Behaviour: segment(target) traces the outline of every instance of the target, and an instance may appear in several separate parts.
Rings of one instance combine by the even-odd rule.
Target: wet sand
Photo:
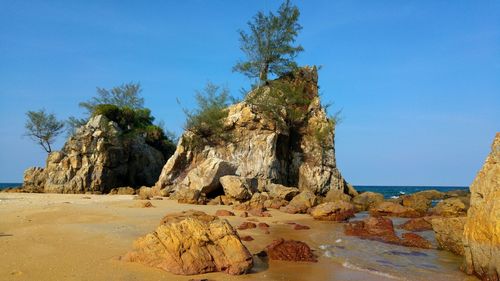
[[[164,271],[137,264],[120,261],[120,257],[131,249],[132,243],[136,238],[154,230],[163,216],[167,213],[191,209],[200,210],[213,215],[217,209],[232,209],[227,206],[204,206],[179,204],[171,200],[151,200],[155,208],[139,208],[140,201],[126,195],[85,195],[0,193],[0,280],[187,280],[195,278],[206,278],[212,280],[373,280],[394,280],[394,278],[360,270],[347,268],[339,261],[326,257],[323,245],[332,243],[341,236],[339,229],[340,225],[335,223],[314,221],[307,215],[290,215],[271,209],[272,217],[255,219],[270,225],[270,234],[265,234],[259,229],[243,230],[238,232],[242,235],[251,235],[255,240],[244,243],[252,253],[257,253],[275,239],[280,238],[301,240],[309,244],[319,257],[318,263],[296,263],[271,261],[268,265],[255,258],[256,265],[250,274],[239,276],[232,276],[221,273],[215,273],[192,276],[177,276]],[[237,216],[242,212],[236,211],[237,217],[224,217],[235,227],[248,219]],[[311,230],[293,230],[293,226],[286,222],[295,222],[310,226]]]

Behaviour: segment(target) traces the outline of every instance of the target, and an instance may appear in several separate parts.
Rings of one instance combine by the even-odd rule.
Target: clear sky
[[[344,120],[336,129],[336,149],[338,165],[347,180],[356,185],[469,185],[486,157],[495,133],[500,131],[500,1],[424,0],[407,1],[295,0],[301,11],[300,21],[303,27],[299,40],[306,51],[297,58],[300,65],[321,65],[320,86],[325,101],[334,102],[336,109],[342,109]],[[242,55],[239,49],[237,29],[246,27],[246,22],[259,10],[277,9],[279,1],[206,0],[164,1],[27,1],[0,0],[0,182],[21,182],[24,168],[45,164],[46,153],[24,135],[25,111],[44,108],[62,118],[83,113],[77,104],[94,95],[96,86],[108,88],[130,81],[141,82],[146,103],[158,120],[164,120],[168,128],[180,134],[185,117],[176,99],[180,99],[184,107],[193,107],[193,92],[203,87],[207,81],[227,85],[236,96],[241,88],[250,84],[245,77],[231,71],[233,65]],[[64,141],[62,137],[55,147],[60,148]]]

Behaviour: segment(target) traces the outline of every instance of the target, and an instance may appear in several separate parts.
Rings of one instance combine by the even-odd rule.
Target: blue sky
[[[343,121],[336,130],[336,149],[338,166],[349,182],[360,185],[469,185],[486,157],[495,133],[500,130],[500,1],[440,1],[436,0],[394,1],[315,1],[295,0],[301,11],[302,31],[298,40],[306,50],[297,58],[300,65],[322,65],[320,84],[324,100],[335,103],[335,108],[343,110]],[[230,70],[241,54],[236,30],[246,27],[246,22],[259,10],[276,9],[278,1],[205,0],[177,1],[26,1],[0,0],[0,182],[20,182],[24,168],[44,165],[46,154],[24,135],[25,111],[44,108],[62,118],[83,113],[77,104],[94,95],[96,86],[108,88],[130,81],[141,82],[146,103],[158,120],[163,120],[168,128],[180,134],[185,117],[176,99],[180,99],[184,107],[192,107],[194,91],[203,87],[207,81],[227,85],[236,96],[241,87],[247,87],[249,82],[245,77]],[[64,141],[62,137],[55,146],[59,149]]]

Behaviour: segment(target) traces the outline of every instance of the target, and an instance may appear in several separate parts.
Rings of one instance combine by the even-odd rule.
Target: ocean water
[[[22,185],[22,183],[0,183],[0,189],[2,189],[10,187],[16,187]]]
[[[458,186],[366,186],[358,185],[353,187],[359,192],[369,191],[383,194],[385,198],[392,198],[400,196],[406,194],[410,194],[425,190],[429,190],[434,189],[439,191],[444,192],[455,190],[468,190],[470,187]]]

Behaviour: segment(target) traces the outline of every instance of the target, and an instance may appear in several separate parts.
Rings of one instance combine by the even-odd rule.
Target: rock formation
[[[305,113],[303,119],[299,124],[282,128],[273,120],[246,101],[229,106],[223,129],[231,135],[231,141],[222,141],[216,144],[211,143],[199,148],[193,146],[193,133],[188,131],[180,138],[176,151],[163,168],[161,175],[155,186],[156,189],[164,189],[171,193],[184,189],[196,189],[206,193],[210,197],[211,193],[221,193],[222,188],[219,181],[221,177],[232,175],[240,177],[241,187],[235,187],[235,178],[223,180],[223,184],[230,195],[237,198],[247,198],[255,191],[263,192],[268,191],[271,196],[274,194],[290,196],[289,200],[300,191],[309,190],[318,195],[324,195],[330,190],[339,190],[346,193],[356,193],[347,184],[336,167],[335,154],[333,144],[334,132],[328,135],[325,142],[329,144],[326,148],[315,134],[329,124],[324,108],[320,104],[317,82],[318,77],[316,68],[305,67],[277,80],[305,83],[303,94],[312,99]],[[285,191],[284,186],[298,191],[291,194],[278,193]],[[251,182],[250,186],[243,182]],[[198,173],[202,168],[204,173]]]
[[[305,243],[300,241],[279,239],[274,241],[269,245],[265,248],[270,259],[273,260],[294,261],[297,262],[317,262],[316,258],[309,246]]]
[[[464,228],[464,249],[466,261],[465,266],[466,272],[470,274],[474,273],[484,280],[496,281],[500,280],[500,133],[497,133],[492,145],[492,149],[485,162],[482,168],[478,173],[474,181],[470,187],[471,196],[470,207],[467,214],[467,219]]]
[[[122,260],[139,263],[158,268],[180,275],[192,275],[219,271],[234,275],[248,272],[253,266],[252,255],[242,243],[231,225],[226,221],[199,211],[187,211],[180,213],[170,214],[163,218],[159,227],[153,232],[137,239],[134,243],[134,250],[125,255]]]
[[[438,244],[438,248],[447,250],[459,255],[464,256],[463,238],[464,226],[466,219],[465,217],[453,217],[451,218],[435,218],[431,220],[432,227],[435,233],[436,240]]]
[[[43,192],[64,193],[75,193],[96,192],[107,193],[114,188],[126,186],[138,187],[142,185],[153,185],[158,177],[166,160],[161,152],[146,143],[142,136],[132,135],[124,135],[116,123],[108,120],[105,116],[99,115],[90,119],[87,124],[78,129],[76,133],[68,139],[61,151],[52,152],[48,156],[45,168],[30,168],[25,172],[23,188],[36,187],[43,187]]]

